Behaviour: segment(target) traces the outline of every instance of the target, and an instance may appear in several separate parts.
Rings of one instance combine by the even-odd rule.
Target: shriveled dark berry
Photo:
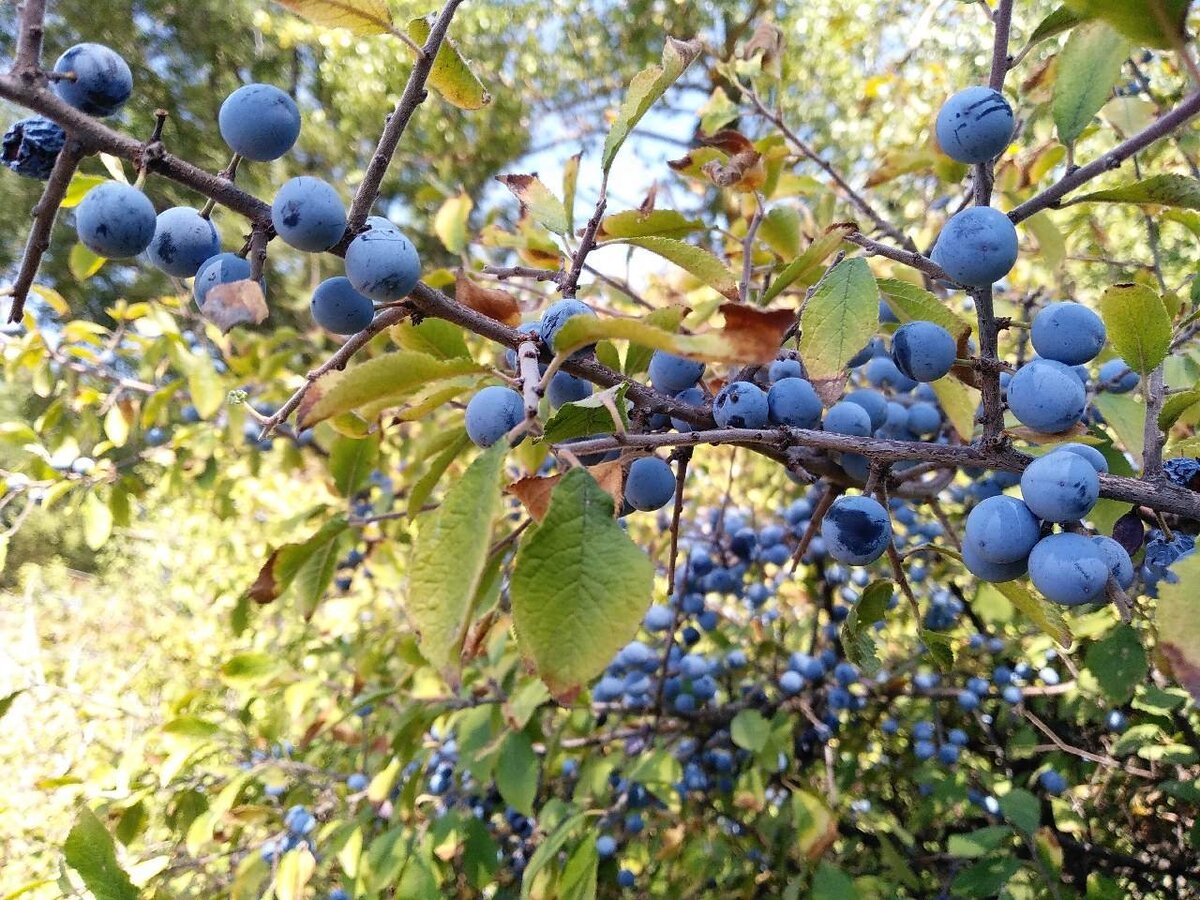
[[[42,117],[31,117],[19,121],[10,127],[3,137],[2,150],[3,161],[11,170],[22,176],[42,180],[48,179],[58,155],[65,143],[66,137],[62,128],[54,122]]]
[[[1163,465],[1164,471],[1169,479],[1177,485],[1193,490],[1200,490],[1200,458],[1183,457],[1167,460]]]

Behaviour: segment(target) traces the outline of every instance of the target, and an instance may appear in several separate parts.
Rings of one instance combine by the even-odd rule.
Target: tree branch
[[[994,49],[989,81],[989,85],[993,90],[1001,91],[1010,63],[1008,51],[1010,36],[1013,7],[1013,0],[1001,0],[993,19],[995,30]]]
[[[568,298],[576,296],[578,281],[587,257],[595,245],[597,232],[607,204],[607,193],[608,173],[604,172],[595,209],[584,230],[580,244],[573,257],[571,268],[560,282],[562,296]]]
[[[438,51],[445,38],[451,21],[462,0],[445,0],[443,7],[430,29],[430,33],[414,65],[397,106],[389,117],[351,206],[347,220],[347,232],[351,235],[358,233],[377,197],[382,181],[393,158],[402,136],[414,112],[427,96],[425,86]]]
[[[761,97],[751,88],[745,85],[738,85],[754,105],[757,112],[777,127],[787,140],[805,157],[817,165],[837,186],[851,203],[870,219],[878,229],[913,252],[917,250],[916,244],[900,230],[886,219],[826,161],[805,141],[785,123],[781,115],[770,110],[764,103]]]
[[[946,282],[955,289],[965,289],[965,287],[957,282],[936,263],[916,250],[900,249],[871,239],[856,230],[844,236],[844,240],[857,245],[873,255],[879,255],[918,270],[934,279]]]
[[[380,312],[366,329],[353,335],[321,366],[307,374],[305,383],[270,417],[263,424],[263,428],[259,436],[259,441],[265,439],[296,410],[312,385],[319,377],[333,370],[344,369],[353,355],[364,346],[375,336],[389,327],[402,321],[411,314],[411,310],[404,306],[396,306]]]
[[[542,394],[538,364],[539,354],[538,346],[534,341],[526,340],[519,345],[517,352],[519,373],[521,380],[526,429],[531,429],[535,426]]]
[[[8,320],[15,323],[21,320],[26,300],[44,254],[49,247],[51,234],[56,217],[74,174],[85,153],[81,144],[75,140],[68,140],[57,157],[42,195],[33,210],[33,221],[18,273],[11,289],[12,300]]]
[[[29,79],[36,78],[40,71],[40,61],[44,31],[44,22],[46,7],[46,0],[25,0],[20,9],[21,14],[20,27],[13,69],[13,73]]]
[[[1015,223],[1020,223],[1043,209],[1055,207],[1066,194],[1100,175],[1117,168],[1126,160],[1138,152],[1172,133],[1200,113],[1200,91],[1189,95],[1174,109],[1106,154],[1085,166],[1071,170],[1053,185],[1011,211],[1008,217]]]
[[[57,122],[89,152],[105,152],[136,164],[140,164],[145,148],[143,143],[114,130],[103,123],[68,105],[50,91],[36,85],[29,85],[11,75],[1,75],[0,80],[0,97],[27,108]],[[270,227],[270,205],[237,187],[219,175],[212,174],[167,152],[163,153],[150,161],[149,169],[179,184],[192,189],[250,220],[254,224]]]
[[[952,467],[979,467],[1020,473],[1033,459],[1010,448],[988,449],[971,445],[943,445],[850,436],[831,432],[781,427],[769,429],[714,429],[682,433],[638,434],[590,439],[573,443],[569,447],[577,456],[628,448],[653,449],[670,446],[731,445],[771,447],[781,454],[791,447],[806,447],[826,451],[859,453],[873,462],[888,463],[916,459],[940,462]],[[1100,496],[1145,506],[1200,521],[1200,494],[1171,484],[1152,484],[1138,479],[1102,474],[1100,478]]]

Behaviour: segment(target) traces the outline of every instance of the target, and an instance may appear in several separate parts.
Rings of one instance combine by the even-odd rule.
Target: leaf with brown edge
[[[954,364],[949,372],[953,377],[966,386],[977,389],[982,390],[982,375],[974,366],[962,364]],[[956,346],[956,359],[971,359],[971,352],[969,332],[959,335]]]
[[[637,74],[628,85],[625,96],[606,137],[602,157],[602,169],[606,173],[610,170],[617,151],[655,101],[659,99],[702,52],[704,43],[697,39],[685,41],[668,36],[663,52],[661,64],[648,67]]]
[[[691,151],[679,159],[670,160],[666,163],[670,169],[688,177],[699,178],[704,177],[703,168],[706,164],[715,161],[721,161],[727,158],[727,154],[714,147],[701,147]]]
[[[787,330],[796,322],[796,312],[781,309],[764,310],[735,303],[725,303],[718,308],[726,320],[722,334],[739,355],[747,361],[765,364],[775,360]]]
[[[480,109],[491,102],[492,96],[472,70],[471,66],[459,52],[453,39],[447,36],[438,49],[428,77],[428,84],[448,102],[461,109],[468,110]],[[423,46],[428,39],[435,16],[431,15],[411,19],[404,28],[408,37],[418,45]]]
[[[455,300],[461,304],[492,319],[513,327],[521,322],[521,310],[515,297],[503,290],[485,287],[472,280],[461,269],[456,273],[455,290]]]
[[[268,317],[269,312],[261,286],[258,282],[250,280],[241,280],[211,287],[207,293],[201,309],[202,315],[217,326],[223,333],[227,333],[235,326],[241,324],[258,325]]]
[[[267,560],[262,567],[255,581],[247,591],[247,597],[260,605],[269,604],[279,597],[282,587],[276,578],[275,567],[280,550],[277,549],[272,551]]]
[[[588,471],[600,486],[614,500],[614,515],[619,516],[624,502],[624,489],[625,471],[623,463],[619,460],[614,460],[589,467]]]
[[[719,308],[725,319],[725,327],[688,335],[671,332],[645,319],[625,319],[578,316],[569,319],[555,337],[554,351],[559,354],[605,339],[622,339],[656,350],[661,350],[693,359],[734,364],[768,364],[775,359],[784,334],[795,321],[795,313],[789,310],[764,310],[727,302]]]
[[[701,165],[701,170],[716,186],[743,191],[755,191],[765,183],[766,173],[761,154],[750,140],[735,130],[727,129],[703,140],[705,144],[719,148],[729,154],[728,161],[711,160]]]
[[[763,19],[755,28],[750,38],[743,47],[741,55],[742,59],[749,60],[753,59],[757,54],[761,54],[761,62],[764,70],[777,70],[782,58],[786,43],[784,33],[775,23]]]
[[[529,476],[518,480],[507,487],[506,492],[516,497],[522,504],[535,522],[542,522],[549,507],[552,491],[562,476],[557,474],[552,476]]]
[[[498,176],[494,179],[506,186],[520,202],[523,215],[527,212],[536,221],[544,227],[557,234],[566,234],[568,225],[568,217],[564,205],[545,185],[535,174],[507,174]]]
[[[844,373],[829,378],[817,379],[812,379],[811,384],[824,406],[828,408],[835,404],[843,395],[848,379],[848,375]]]

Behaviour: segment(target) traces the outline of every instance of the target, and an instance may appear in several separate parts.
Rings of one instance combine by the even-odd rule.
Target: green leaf
[[[72,276],[78,281],[83,281],[95,274],[101,269],[107,260],[94,253],[81,243],[76,243],[70,250],[68,258],[68,268]]]
[[[16,700],[27,689],[20,689],[6,695],[0,699],[0,720],[9,711]]]
[[[610,169],[617,152],[629,134],[649,109],[681,75],[702,51],[702,45],[699,40],[681,41],[668,36],[663,52],[661,65],[651,66],[641,71],[631,80],[621,106],[606,138],[602,158],[602,170],[607,173]]]
[[[450,253],[459,254],[466,248],[468,235],[467,224],[474,204],[464,191],[445,200],[435,216],[433,226],[436,235]]]
[[[646,372],[654,352],[652,348],[631,342],[626,351],[623,372],[627,375],[636,376]],[[673,306],[653,310],[644,317],[643,321],[670,332],[677,332],[687,310]],[[597,358],[600,359],[600,348],[597,347]]]
[[[392,20],[387,0],[277,0],[282,6],[312,22],[323,27],[346,29],[357,35],[372,35],[387,34],[392,31]]]
[[[438,359],[428,354],[407,350],[399,350],[370,360],[342,371],[329,373],[314,383],[306,398],[309,408],[301,413],[301,427],[306,427],[365,405],[399,401],[419,388],[426,388],[431,382],[456,376],[484,372],[484,368],[469,359]]]
[[[493,98],[458,51],[452,39],[447,36],[439,48],[428,77],[428,82],[446,101],[459,108],[467,110],[479,109],[489,104]],[[429,37],[431,25],[435,18],[434,14],[412,19],[406,24],[405,32],[418,46],[423,46]]]
[[[619,243],[626,243],[649,250],[679,266],[730,300],[737,300],[739,295],[734,275],[715,255],[700,247],[667,237],[643,236],[622,239]]]
[[[1100,412],[1107,426],[1124,449],[1131,455],[1140,467],[1143,452],[1145,408],[1133,394],[1116,394],[1106,391],[1093,396],[1092,403]]]
[[[546,423],[543,439],[554,444],[571,438],[609,434],[617,428],[606,400],[619,412],[621,430],[627,429],[629,424],[628,411],[630,404],[624,399],[630,384],[624,382],[613,387],[592,395],[582,400],[563,404]]]
[[[859,894],[852,879],[843,871],[825,860],[821,860],[814,874],[811,889],[809,896],[810,900],[857,900]]]
[[[1109,98],[1130,50],[1129,42],[1104,22],[1093,21],[1081,25],[1072,32],[1059,58],[1051,109],[1061,143],[1072,145]]]
[[[1064,236],[1056,223],[1044,210],[1028,218],[1022,225],[1036,239],[1037,253],[1035,259],[1051,271],[1058,271],[1066,256],[1067,251]]]
[[[599,857],[594,840],[585,839],[571,853],[564,868],[562,878],[556,896],[562,900],[594,900],[597,894],[597,880]]]
[[[557,697],[567,696],[602,671],[617,650],[634,636],[650,600],[655,566],[613,518],[613,500],[583,468],[568,471],[554,489],[545,519],[526,533],[517,553],[510,584],[514,625],[522,652],[533,664],[539,676]]]
[[[914,321],[930,321],[943,327],[957,340],[971,333],[972,324],[954,312],[932,293],[908,282],[895,279],[879,279],[876,284],[886,304],[902,323]]]
[[[407,321],[393,327],[390,332],[392,337],[402,348],[429,355],[441,360],[460,358],[470,359],[470,353],[465,341],[463,329],[457,325],[441,319],[429,317],[424,319],[416,326]]]
[[[345,518],[339,516],[326,522],[307,540],[301,543],[286,545],[275,554],[273,572],[279,588],[277,596],[293,588],[303,616],[306,620],[311,618],[334,576],[337,561],[341,554],[348,535],[348,524]]]
[[[528,213],[538,223],[550,231],[560,235],[566,234],[568,224],[566,211],[563,204],[536,175],[521,174],[497,175],[496,180],[508,188],[521,203],[522,214]]]
[[[1028,39],[1028,46],[1032,46],[1042,41],[1056,36],[1070,30],[1084,19],[1065,6],[1060,6],[1045,17],[1038,25]]]
[[[564,199],[563,203],[567,221],[567,234],[574,233],[574,211],[580,163],[582,155],[582,151],[568,158],[564,165],[563,174],[563,193]]]
[[[823,800],[816,795],[803,790],[793,790],[792,795],[792,817],[795,833],[793,847],[802,857],[806,857],[815,847],[827,847],[837,832],[837,822],[832,812]]]
[[[98,817],[86,806],[81,808],[75,824],[68,834],[63,848],[66,864],[76,871],[96,900],[137,900],[138,894],[125,871],[121,868],[117,860],[113,838]]]
[[[1156,624],[1159,636],[1159,650],[1167,660],[1176,682],[1188,691],[1194,699],[1200,700],[1200,597],[1195,588],[1200,582],[1200,553],[1193,552],[1175,564],[1173,571],[1178,577],[1174,583],[1160,582]]]
[[[1017,788],[999,799],[999,804],[1004,817],[1022,831],[1031,834],[1037,830],[1040,820],[1040,803],[1035,795],[1023,789]]]
[[[800,213],[794,207],[778,206],[772,209],[762,218],[757,235],[763,241],[781,258],[794,260],[800,253],[801,228],[802,224]]]
[[[226,400],[226,391],[223,381],[214,368],[212,359],[207,354],[193,353],[178,344],[172,344],[169,350],[172,362],[184,375],[192,401],[203,419],[207,420],[214,416]]]
[[[705,224],[697,219],[690,219],[675,210],[654,210],[647,212],[636,210],[628,210],[605,217],[601,222],[597,235],[598,240],[605,241],[652,236],[679,238],[706,228]]]
[[[1158,418],[1158,422],[1160,429],[1166,432],[1174,425],[1183,414],[1200,401],[1200,388],[1193,388],[1167,397],[1164,402]]]
[[[1200,180],[1179,174],[1162,174],[1113,188],[1092,192],[1072,199],[1072,203],[1099,202],[1126,203],[1194,210],[1200,210]]]
[[[527,816],[532,815],[538,786],[539,764],[530,739],[524,732],[517,731],[509,734],[504,740],[497,762],[495,773],[496,785],[506,803]]]
[[[1147,654],[1132,626],[1122,624],[1113,629],[1105,638],[1090,645],[1083,664],[1093,674],[1107,698],[1115,704],[1124,704],[1130,700],[1137,685],[1143,682],[1148,672]]]
[[[1151,685],[1143,685],[1141,690],[1132,702],[1132,707],[1158,715],[1166,715],[1186,701],[1187,697],[1186,693],[1177,689],[1161,689]],[[1200,796],[1195,799],[1200,800]]]
[[[456,685],[461,646],[470,622],[472,603],[485,571],[493,530],[502,510],[500,478],[507,450],[503,442],[499,442],[478,456],[448,492],[438,509],[420,515],[410,568],[406,608],[420,634],[419,643],[422,655]]]
[[[1001,890],[1021,868],[1022,864],[1018,858],[1005,857],[988,857],[958,873],[951,884],[954,897],[977,898],[993,898],[1001,895]]]
[[[731,736],[735,745],[744,749],[757,753],[765,746],[770,736],[770,725],[761,713],[753,709],[744,709],[735,716],[730,725]]]
[[[120,403],[114,403],[105,415],[103,423],[105,434],[115,447],[123,447],[127,441],[129,433],[129,423],[125,411]]]
[[[1190,0],[1065,0],[1071,11],[1084,18],[1098,17],[1106,21],[1121,33],[1140,46],[1163,48],[1171,48],[1181,44]]]
[[[1155,743],[1163,734],[1162,727],[1156,723],[1144,723],[1129,727],[1117,740],[1112,747],[1113,756],[1121,757],[1129,755],[1148,745]]]
[[[1193,436],[1177,441],[1164,450],[1164,458],[1193,457],[1200,456],[1200,436]]]
[[[346,498],[354,494],[365,484],[370,472],[374,469],[379,456],[380,442],[378,436],[361,439],[354,439],[339,435],[332,441],[328,466],[338,492]]]
[[[955,656],[952,639],[946,633],[930,630],[923,627],[919,629],[918,637],[926,647],[935,664],[942,672],[947,672],[954,666]]]
[[[315,871],[316,861],[307,846],[303,845],[284,854],[280,860],[275,875],[275,893],[277,900],[303,900],[307,896],[305,890]]]
[[[176,737],[200,740],[211,738],[219,732],[219,726],[214,723],[195,716],[185,715],[173,719],[163,724],[162,729],[163,733]]]
[[[220,667],[220,675],[223,681],[234,686],[243,687],[269,680],[279,669],[279,660],[271,654],[264,651],[252,651],[233,656]]]
[[[883,580],[870,584],[864,591],[859,601],[852,607],[842,627],[840,636],[847,660],[858,666],[868,675],[875,675],[880,669],[872,627],[875,622],[882,620],[896,587],[891,581]]]
[[[949,837],[947,844],[947,851],[953,856],[964,858],[975,858],[980,857],[997,848],[1013,835],[1012,829],[1008,826],[998,825],[981,828],[965,834],[956,834]]]
[[[450,465],[471,443],[465,429],[460,428],[452,441],[430,463],[426,471],[411,487],[406,513],[411,517],[415,517],[421,510],[432,491]]]
[[[1062,647],[1068,647],[1073,639],[1070,628],[1058,608],[1034,596],[1021,580],[993,584],[992,587],[1005,597],[1012,605],[1026,616],[1030,621]]]
[[[819,381],[840,377],[844,371],[846,363],[865,346],[878,330],[878,287],[865,259],[856,257],[846,259],[830,270],[805,305],[801,314],[801,334],[799,348],[810,378]]]
[[[785,290],[794,285],[806,288],[817,282],[824,270],[824,261],[841,246],[846,235],[855,231],[854,226],[847,224],[838,224],[830,227],[820,236],[814,240],[804,252],[781,270],[764,293],[760,302],[765,305]]]
[[[113,517],[109,505],[93,492],[85,494],[81,507],[85,543],[91,550],[97,550],[103,546],[111,535],[113,524]]]
[[[1166,357],[1172,338],[1171,320],[1160,295],[1148,287],[1136,284],[1118,284],[1105,290],[1099,302],[1099,309],[1114,351],[1135,371],[1145,377]]]
[[[530,898],[537,874],[549,863],[557,857],[559,851],[569,838],[588,817],[588,813],[578,812],[566,818],[551,832],[541,842],[530,859],[522,881],[521,894],[522,900]]]

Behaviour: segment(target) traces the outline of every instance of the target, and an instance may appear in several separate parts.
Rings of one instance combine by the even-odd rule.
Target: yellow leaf
[[[386,34],[392,32],[392,19],[386,0],[279,0],[281,5],[315,24],[326,27],[347,29],[356,35]]]

